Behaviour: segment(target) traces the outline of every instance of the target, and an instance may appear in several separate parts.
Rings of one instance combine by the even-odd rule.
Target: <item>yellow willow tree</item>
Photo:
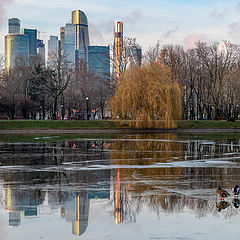
[[[157,61],[152,63],[146,64],[140,67],[136,66],[123,73],[119,80],[119,84],[116,90],[115,94],[111,100],[111,103],[113,118],[118,118],[133,121],[127,121],[130,127],[143,128],[172,128],[176,126],[175,120],[180,119],[181,113],[181,92],[177,82],[171,80],[171,73],[168,67],[160,61]]]

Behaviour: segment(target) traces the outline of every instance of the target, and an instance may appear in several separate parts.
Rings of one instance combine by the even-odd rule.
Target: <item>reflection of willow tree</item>
[[[175,157],[179,157],[182,151],[180,143],[172,142],[176,139],[176,135],[168,134],[158,135],[160,138],[153,141],[149,141],[142,139],[142,137],[137,135],[133,136],[127,141],[117,142],[113,142],[111,149],[113,150],[110,157],[113,165],[137,165],[148,166],[156,164],[160,162],[165,163]],[[162,181],[166,175],[170,176],[174,179],[180,176],[181,172],[181,168],[152,168],[145,168],[136,170],[135,168],[121,168],[117,170],[115,189],[115,218],[117,223],[120,223],[124,221],[135,221],[135,214],[141,210],[142,203],[141,201],[142,197],[132,198],[130,199],[130,195],[134,194],[141,195],[142,193],[154,191],[152,185],[144,184],[142,183],[136,184],[138,174],[142,175],[147,180],[156,178],[153,176],[158,176],[160,179],[163,175]],[[125,178],[129,179],[128,184],[122,184],[121,181]],[[161,141],[161,139],[167,139],[170,141]],[[162,196],[155,196],[160,199]],[[144,136],[146,140],[149,136]]]
[[[112,145],[112,152],[110,158],[115,161],[112,161],[113,164],[128,165],[152,165],[160,162],[162,163],[166,163],[174,157],[181,157],[182,151],[182,144],[174,141],[176,139],[176,135],[172,134],[161,134],[156,136],[156,139],[148,140],[152,138],[152,135],[143,135],[145,136],[138,135],[130,136],[127,141],[113,142]],[[129,171],[134,171],[133,169],[129,169]],[[168,170],[172,171],[171,169]]]
[[[111,103],[114,118],[119,117],[122,119],[134,120],[129,122],[129,124],[135,127],[145,127],[149,128],[154,127],[167,128],[176,127],[175,120],[179,119],[181,115],[181,96],[180,89],[176,81],[172,81],[170,76],[171,74],[169,69],[164,64],[157,60],[156,62],[139,67],[133,67],[121,75],[117,89]]]

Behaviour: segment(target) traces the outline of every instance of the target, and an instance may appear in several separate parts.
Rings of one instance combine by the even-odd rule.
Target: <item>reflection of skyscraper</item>
[[[20,20],[17,18],[12,18],[8,20],[8,26],[9,28],[8,33],[11,34],[20,34]]]
[[[29,60],[29,39],[27,35],[21,34],[10,34],[6,36],[5,37],[5,65],[7,70],[8,70],[15,65],[17,60],[21,61],[21,62],[25,61],[27,64]]]
[[[84,233],[87,228],[88,224],[89,208],[90,202],[87,191],[86,192],[82,192],[76,193],[75,198],[75,210],[74,219],[72,227],[72,232],[76,235],[80,235]]]
[[[12,226],[16,226],[20,225],[21,221],[21,216],[27,217],[28,216],[37,216],[37,206],[42,203],[44,199],[43,195],[39,194],[38,190],[34,190],[30,189],[29,190],[21,189],[12,189],[9,185],[6,189],[5,194],[5,208],[9,213],[9,225]]]
[[[75,60],[77,64],[78,62],[78,61],[82,59],[83,60],[86,62],[88,62],[88,50],[89,42],[88,25],[88,21],[86,16],[83,11],[78,10],[76,10],[72,12],[72,24],[74,25],[75,33]]]
[[[61,216],[65,218],[67,221],[71,221],[72,223],[72,233],[76,235],[80,235],[82,234],[86,231],[88,224],[89,208],[90,204],[90,200],[88,196],[88,192],[86,191],[79,191],[75,193],[67,193],[65,202],[64,207],[61,208]]]
[[[121,71],[122,65],[121,67],[122,62],[122,58],[123,42],[123,22],[115,22],[114,33],[114,41],[113,58],[113,62],[114,60],[113,67],[113,74],[114,78],[119,78]]]
[[[120,173],[118,168],[117,172],[116,181],[114,197],[114,215],[116,224],[119,224],[123,222],[123,198],[121,189],[120,178]]]

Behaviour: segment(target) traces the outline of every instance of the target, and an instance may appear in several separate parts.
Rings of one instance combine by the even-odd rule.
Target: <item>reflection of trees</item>
[[[115,215],[116,223],[120,223],[128,220],[126,219],[135,219],[136,215],[142,210],[143,206],[147,206],[153,211],[159,214],[160,211],[173,212],[177,212],[182,211],[186,207],[196,212],[198,217],[203,217],[210,213],[216,214],[216,204],[207,200],[208,195],[215,196],[215,192],[209,193],[209,189],[214,189],[220,184],[226,188],[230,188],[240,181],[240,177],[238,173],[238,168],[231,167],[225,168],[220,165],[220,167],[211,167],[201,166],[201,162],[195,167],[164,167],[164,165],[156,167],[157,163],[169,163],[181,161],[185,158],[185,161],[193,160],[208,159],[219,157],[226,157],[225,153],[239,152],[239,146],[233,141],[229,140],[218,143],[219,144],[201,141],[177,142],[175,135],[156,135],[152,142],[150,139],[154,136],[142,136],[132,136],[125,141],[115,142],[112,143],[112,152],[110,156],[112,164],[123,166],[117,169],[115,188],[115,202],[122,203],[120,208],[115,206],[115,214],[117,209],[121,209],[120,221]],[[235,213],[232,205],[227,212],[227,216],[231,216]]]

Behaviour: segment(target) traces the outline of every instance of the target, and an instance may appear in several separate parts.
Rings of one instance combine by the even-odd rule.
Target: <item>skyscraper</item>
[[[64,42],[65,32],[65,27],[60,27],[60,34],[61,48],[61,54],[64,54],[62,53],[63,51]]]
[[[39,40],[38,38],[37,43],[37,54],[39,57],[41,62],[45,65],[45,43],[44,45],[43,40]]]
[[[10,68],[14,66],[17,60],[24,61],[28,64],[29,60],[29,38],[27,35],[21,34],[10,34],[6,36],[5,37],[5,65],[7,70],[9,71]]]
[[[48,65],[53,58],[57,58],[60,57],[61,53],[61,42],[59,41],[57,36],[50,36],[50,40],[48,40]]]
[[[37,56],[37,30],[35,29],[27,29],[23,28],[21,31],[23,35],[24,34],[27,35],[29,38],[29,63],[31,64],[33,60],[33,58]]]
[[[12,18],[8,20],[8,29],[9,27],[8,33],[11,34],[20,34],[20,20],[17,18]]]
[[[86,16],[83,12],[79,10],[76,10],[72,12],[72,24],[74,25],[75,33],[75,60],[77,64],[81,58],[83,60],[87,63],[88,61],[88,52],[89,40],[88,25],[88,21]]]
[[[64,41],[63,43],[61,39],[61,44],[63,44],[62,48],[63,50],[63,55],[65,59],[68,63],[73,64],[75,63],[75,32],[73,24],[66,24],[66,26],[64,28]]]
[[[98,78],[103,79],[110,80],[110,53],[109,46],[89,46],[88,49],[88,66],[89,72],[93,74]]]
[[[114,78],[119,78],[120,74],[122,70],[122,59],[123,41],[123,22],[117,21],[119,22],[115,22],[114,33],[114,41],[113,58],[113,62],[114,60],[113,67],[113,74]]]
[[[129,62],[130,66],[136,65],[139,66],[141,66],[142,58],[142,51],[141,47],[138,46],[138,45],[134,45],[130,47],[130,59],[129,57],[130,64]]]

